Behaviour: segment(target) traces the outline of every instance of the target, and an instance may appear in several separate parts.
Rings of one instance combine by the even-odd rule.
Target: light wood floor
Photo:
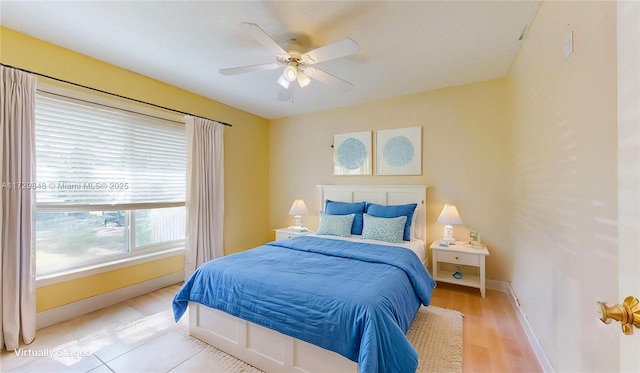
[[[172,331],[171,302],[180,285],[175,285],[130,300],[38,331],[36,341],[28,346],[22,346],[23,351],[39,352],[66,351],[51,357],[21,355],[3,350],[0,356],[0,372],[87,372],[98,373],[151,371],[156,372],[225,372],[224,368],[210,357],[203,348],[188,337]],[[464,315],[463,334],[463,372],[535,372],[541,370],[530,346],[505,293],[487,290],[487,298],[481,298],[479,290],[442,284],[433,291],[432,305],[461,311]],[[189,323],[184,316],[180,323]]]
[[[431,305],[457,310],[464,314],[463,329],[463,372],[541,372],[542,370],[529,343],[506,293],[490,290],[486,291],[486,298],[482,298],[478,289],[474,289],[448,284],[439,284],[433,293]]]

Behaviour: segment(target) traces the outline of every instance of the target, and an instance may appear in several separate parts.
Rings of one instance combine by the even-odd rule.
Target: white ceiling
[[[179,87],[268,119],[278,118],[346,106],[391,97],[502,77],[506,75],[521,43],[518,39],[532,20],[540,1],[280,1],[274,2],[230,1],[1,1],[0,5],[0,24],[9,28]],[[261,71],[229,76],[220,75],[218,69],[273,62],[276,57],[238,26],[242,22],[254,22],[281,44],[293,37],[311,49],[349,37],[359,44],[360,52],[356,55],[316,64],[322,69],[354,84],[354,89],[345,93],[316,81],[296,91],[294,103],[278,101],[279,86],[276,82],[282,70]]]

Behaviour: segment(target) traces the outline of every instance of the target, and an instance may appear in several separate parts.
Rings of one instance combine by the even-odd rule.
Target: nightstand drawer
[[[480,257],[477,255],[462,253],[450,252],[440,251],[437,255],[437,260],[443,262],[453,263],[455,264],[475,266],[480,266]]]
[[[304,231],[300,231],[292,229],[286,228],[283,228],[279,229],[275,229],[275,240],[277,241],[282,240],[286,240],[301,236],[302,236],[309,234],[314,232],[308,230]]]
[[[291,238],[299,236],[298,234],[294,234],[287,232],[276,232],[276,240],[284,240],[291,239]]]

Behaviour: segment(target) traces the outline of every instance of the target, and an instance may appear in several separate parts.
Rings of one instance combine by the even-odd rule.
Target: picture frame
[[[354,132],[334,135],[333,153],[334,163],[334,175],[372,175],[372,131],[364,131],[362,132]]]
[[[422,126],[396,129],[386,130],[380,130],[376,131],[376,175],[422,175]]]
[[[469,233],[469,241],[464,244],[464,246],[474,248],[480,249],[484,247],[481,241],[480,234],[478,231],[471,230]]]
[[[478,243],[479,244],[481,243],[480,236],[479,232],[471,230],[469,234],[470,238],[470,239],[473,243],[474,241]]]

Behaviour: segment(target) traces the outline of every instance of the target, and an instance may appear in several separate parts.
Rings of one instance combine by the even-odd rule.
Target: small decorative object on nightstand
[[[460,268],[461,267],[457,266],[455,267],[455,271],[452,276],[458,280],[463,278],[463,274],[460,272]]]
[[[469,247],[478,248],[482,248],[484,247],[481,242],[480,238],[480,234],[476,231],[470,231],[469,238],[471,239],[467,242],[465,242],[464,246]]]
[[[282,228],[280,229],[275,229],[276,234],[275,235],[275,240],[277,241],[282,240],[291,239],[295,237],[301,236],[312,233],[314,232],[308,230],[304,231],[303,232],[296,229],[286,228]]]
[[[433,273],[433,277],[435,281],[462,285],[481,289],[481,297],[485,298],[485,257],[489,255],[489,252],[485,246],[471,248],[461,244],[451,244],[447,247],[440,246],[440,241],[434,241],[430,247],[432,251]],[[444,271],[439,269],[439,263],[449,263],[455,265],[455,271]],[[464,267],[459,266],[465,266],[478,267],[479,271],[479,275],[472,273],[464,273]]]

